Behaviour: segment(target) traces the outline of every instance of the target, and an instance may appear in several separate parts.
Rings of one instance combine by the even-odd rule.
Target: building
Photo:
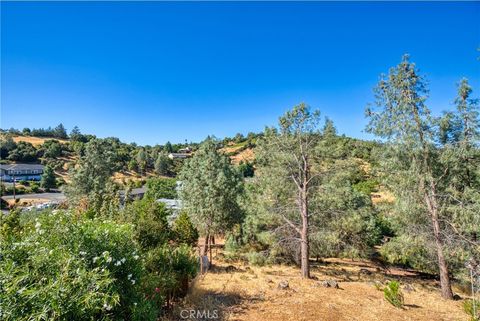
[[[191,154],[187,153],[170,153],[168,156],[169,158],[173,160],[174,159],[185,159],[191,156]]]
[[[179,148],[178,153],[185,154],[191,153],[192,151],[193,150],[189,147],[185,147],[187,148],[180,149]]]
[[[134,200],[142,199],[144,196],[146,192],[146,186],[139,188],[134,188],[129,192],[128,199],[129,200],[131,201]],[[125,190],[123,190],[119,192],[119,195],[121,204],[124,204],[125,202]]]
[[[26,181],[40,181],[44,170],[44,166],[40,164],[0,164],[0,180],[7,182],[19,181],[25,180]]]
[[[171,211],[171,215],[169,215],[168,219],[169,223],[172,223],[177,218],[180,211],[183,207],[182,206],[182,201],[178,199],[169,199],[161,198],[156,200],[158,201],[156,202],[163,203],[167,209]]]

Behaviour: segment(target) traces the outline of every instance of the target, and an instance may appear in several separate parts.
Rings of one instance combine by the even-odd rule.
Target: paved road
[[[16,195],[17,200],[18,199],[46,199],[50,201],[62,201],[66,199],[64,193],[36,193],[34,194],[24,194]],[[13,195],[9,195],[5,196],[2,196],[2,199],[7,200],[13,199]]]

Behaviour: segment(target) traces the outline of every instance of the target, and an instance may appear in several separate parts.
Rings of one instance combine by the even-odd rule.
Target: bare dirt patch
[[[371,261],[355,261],[336,259],[329,259],[322,262],[313,264],[311,280],[302,280],[299,276],[299,269],[292,266],[282,266],[254,267],[238,263],[215,262],[216,266],[212,271],[197,279],[182,306],[177,308],[174,314],[178,314],[182,309],[219,310],[220,320],[253,321],[318,321],[370,320],[401,321],[409,320],[442,321],[456,321],[469,319],[461,308],[462,301],[447,301],[442,299],[435,280],[422,279],[413,271],[399,269],[383,270]],[[397,309],[384,300],[383,293],[374,286],[390,279],[396,279],[415,290],[404,291],[405,305],[403,309]],[[323,280],[338,280],[339,289],[327,288],[322,285]],[[278,286],[281,281],[288,281],[288,287],[281,290]]]

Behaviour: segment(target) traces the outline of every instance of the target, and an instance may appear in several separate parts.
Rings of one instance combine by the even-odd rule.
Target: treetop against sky
[[[372,87],[378,82],[378,75],[399,62],[403,53],[409,53],[429,81],[430,93],[428,104],[434,113],[451,108],[456,92],[456,84],[463,77],[468,77],[475,93],[480,84],[480,52],[476,50],[480,45],[480,4],[476,2],[410,2],[370,3],[366,2],[264,3],[103,2],[45,3],[1,2],[1,128],[45,127],[63,122],[69,130],[77,125],[85,132],[101,136],[117,136],[123,140],[146,144],[200,140],[210,134],[220,137],[262,130],[264,126],[276,123],[278,115],[300,102],[308,103],[333,120],[341,133],[356,137],[373,138],[362,131],[365,126],[364,106],[373,100]]]

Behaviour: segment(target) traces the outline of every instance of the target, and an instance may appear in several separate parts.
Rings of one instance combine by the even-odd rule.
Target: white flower
[[[117,261],[115,264],[115,266],[119,266],[123,263],[121,261]]]
[[[99,258],[98,257],[94,257],[93,260],[94,264]]]
[[[103,306],[107,311],[111,310],[112,307],[109,305],[105,303]]]
[[[135,284],[136,281],[133,279],[131,280],[132,284]]]
[[[108,262],[106,263],[110,263],[112,261],[112,257],[108,257],[106,261]]]
[[[133,258],[136,260],[138,260],[139,256],[138,255],[134,255]]]
[[[36,229],[39,229],[41,227],[41,223],[39,222],[37,222],[35,226]]]
[[[121,261],[123,263],[125,263],[126,259],[124,258],[122,258]]]
[[[80,251],[79,254],[83,256],[84,255],[86,255],[86,252],[82,251]]]
[[[132,274],[130,274],[127,276],[128,280],[130,280],[132,276]]]

